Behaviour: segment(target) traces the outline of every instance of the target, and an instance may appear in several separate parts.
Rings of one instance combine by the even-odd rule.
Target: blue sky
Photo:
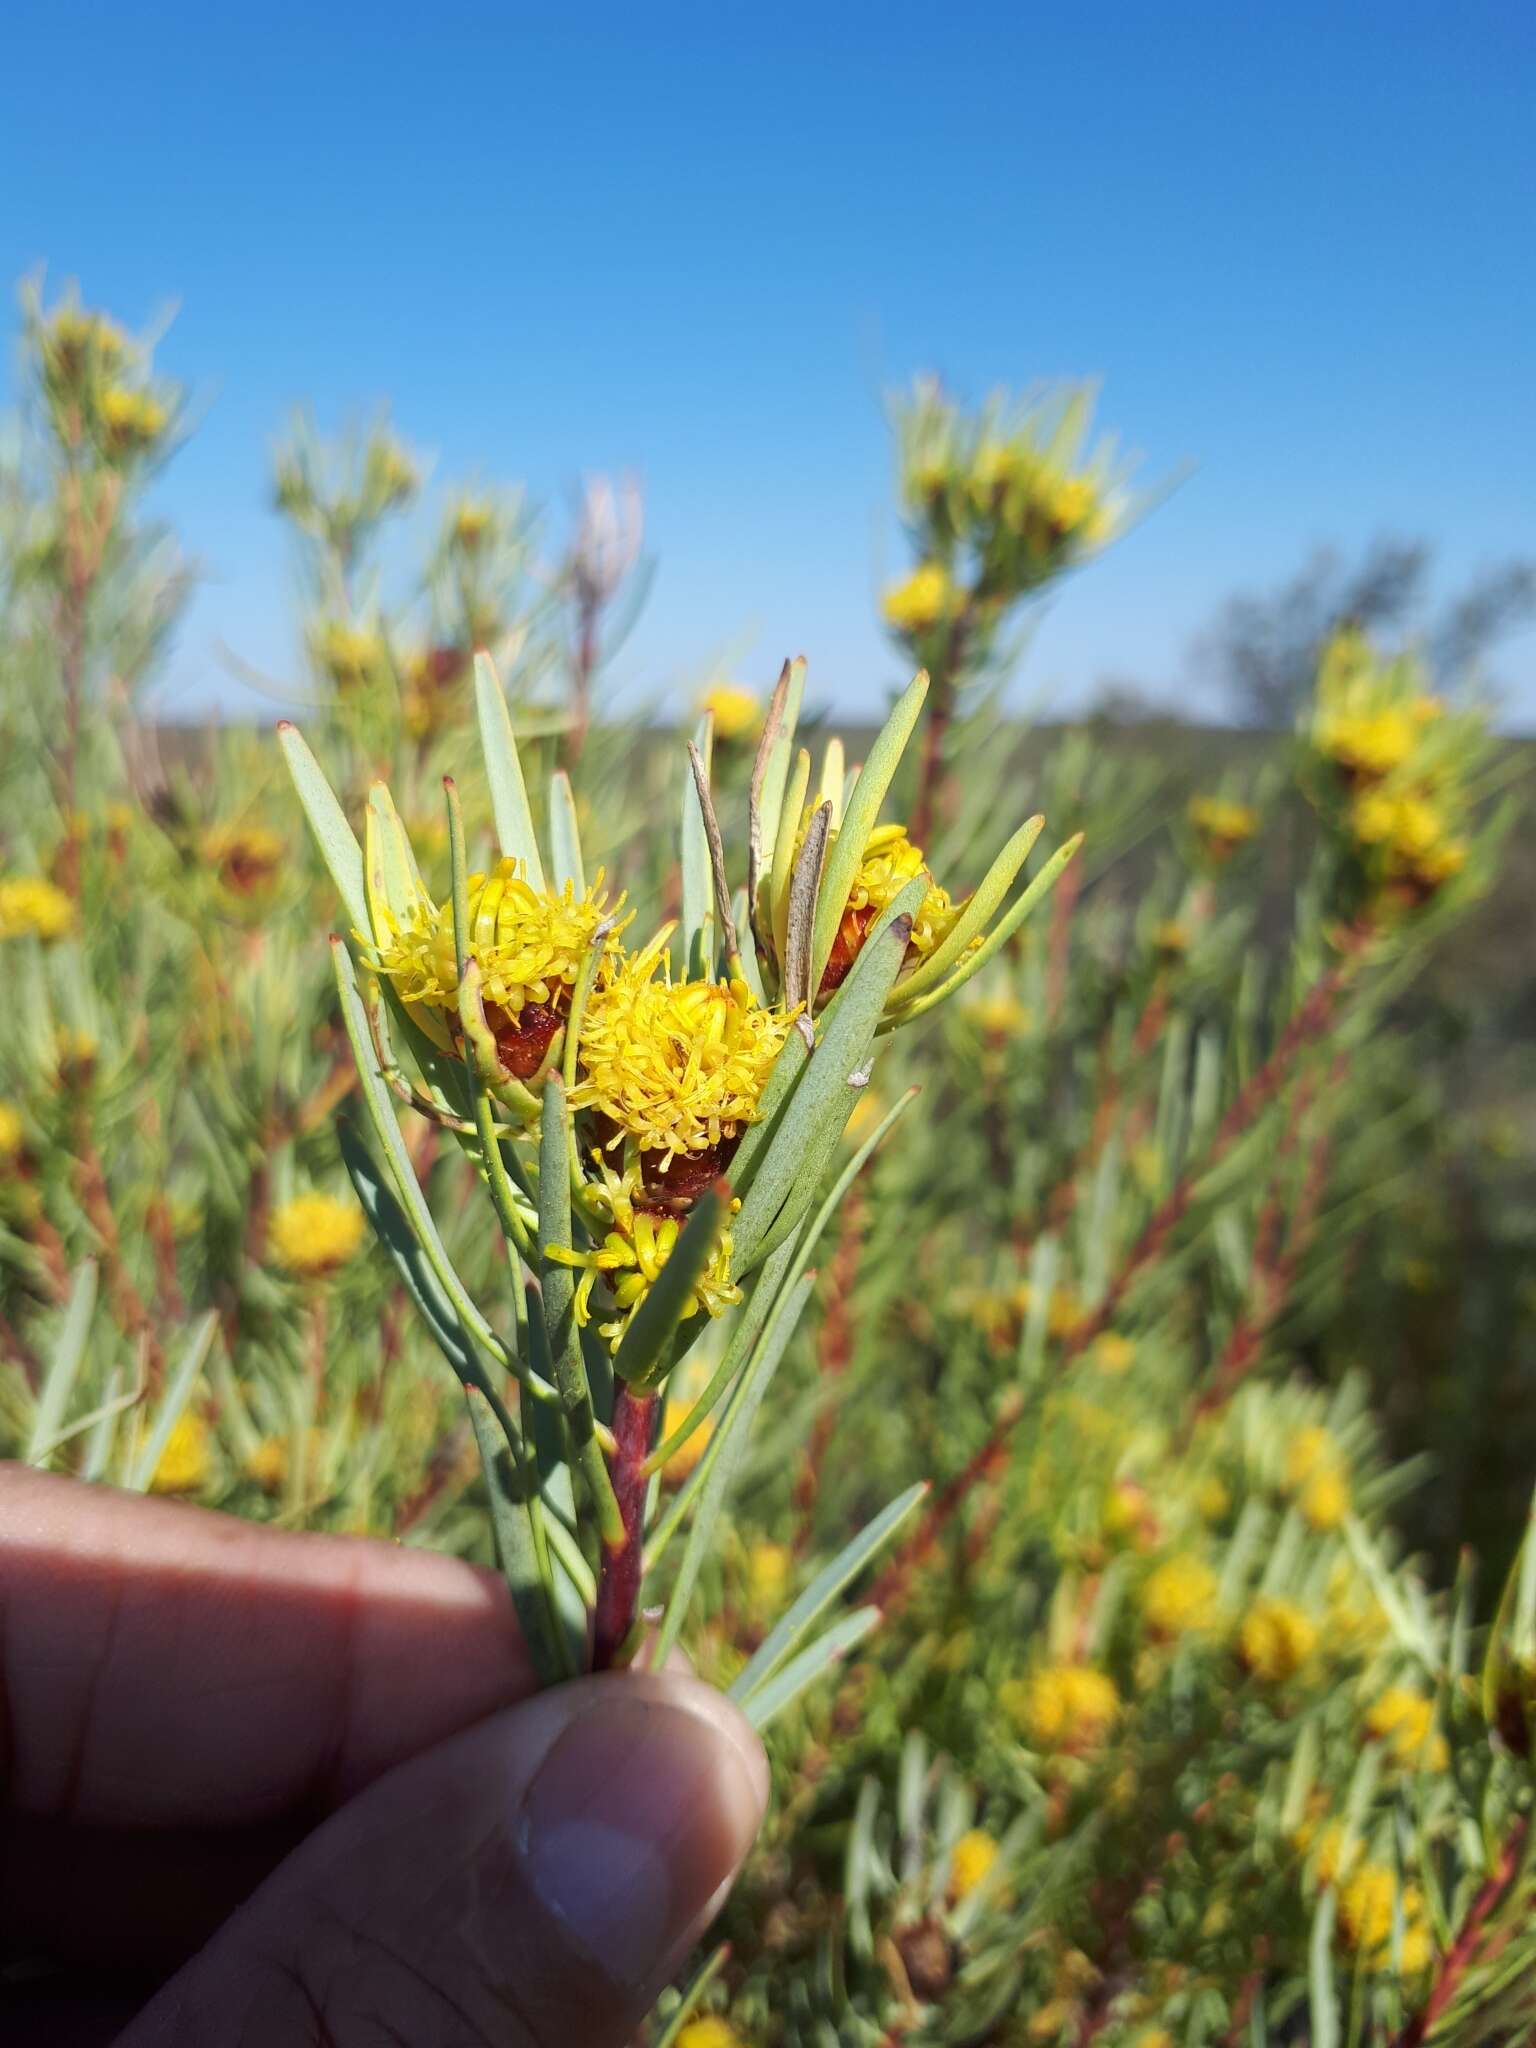
[[[1110,556],[1059,593],[1037,634],[1021,689],[1065,709],[1111,676],[1181,690],[1189,642],[1226,594],[1283,579],[1318,540],[1356,547],[1383,530],[1433,539],[1448,585],[1478,564],[1536,549],[1536,10],[1513,4],[961,6],[580,6],[74,6],[11,0],[0,35],[0,279],[46,264],[133,325],[178,302],[160,361],[205,403],[203,423],[156,492],[208,576],[173,661],[180,702],[251,704],[218,665],[221,639],[267,670],[291,668],[291,557],[265,496],[269,441],[299,399],[328,427],[381,402],[442,478],[524,479],[557,528],[581,471],[634,469],[645,482],[658,580],[619,673],[629,688],[691,688],[718,663],[756,681],[803,648],[825,695],[851,708],[875,704],[897,675],[873,607],[880,579],[900,565],[882,396],[929,366],[965,395],[1060,374],[1102,377],[1101,413],[1154,481],[1192,463],[1189,480]],[[1536,635],[1523,635],[1499,662],[1517,722],[1536,723]]]

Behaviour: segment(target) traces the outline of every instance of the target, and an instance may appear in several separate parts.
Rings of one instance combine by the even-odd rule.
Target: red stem
[[[1453,1945],[1440,1962],[1432,1989],[1425,2003],[1390,2044],[1390,2048],[1419,2048],[1454,1996],[1465,1973],[1475,1959],[1484,1925],[1502,1900],[1518,1871],[1526,1830],[1526,1821],[1517,1820],[1497,1867],[1477,1893]]]
[[[599,1574],[594,1631],[594,1669],[612,1669],[632,1631],[637,1613],[643,1566],[643,1517],[649,1481],[643,1467],[651,1449],[658,1396],[620,1383],[615,1392],[612,1420],[615,1448],[610,1458],[610,1472],[623,1526],[623,1536],[614,1546],[604,1546]]]

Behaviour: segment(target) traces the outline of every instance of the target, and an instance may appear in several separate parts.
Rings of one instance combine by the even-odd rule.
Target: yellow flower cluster
[[[207,1482],[212,1466],[209,1428],[200,1416],[188,1411],[180,1416],[172,1427],[154,1468],[150,1481],[151,1490],[160,1493],[177,1494],[197,1491]]]
[[[381,634],[372,629],[351,625],[341,621],[328,621],[321,626],[313,637],[312,648],[317,665],[337,689],[343,692],[360,690],[378,674],[386,662],[386,648]]]
[[[687,2022],[677,2036],[675,2048],[746,2048],[741,2038],[725,2019],[715,2016],[706,2016]]]
[[[1187,815],[1208,856],[1216,860],[1223,860],[1254,837],[1258,827],[1258,814],[1251,806],[1226,798],[1196,795],[1189,803]]]
[[[619,1314],[598,1328],[615,1350],[634,1316],[671,1255],[682,1227],[677,1215],[657,1213],[643,1204],[642,1166],[630,1166],[620,1176],[597,1161],[602,1182],[592,1190],[609,1210],[613,1225],[598,1246],[587,1251],[547,1246],[548,1257],[583,1272],[573,1301],[576,1320],[583,1328],[591,1319],[591,1295],[599,1274],[606,1277]],[[680,1320],[687,1320],[702,1310],[715,1318],[742,1299],[741,1289],[729,1277],[733,1244],[729,1230],[722,1232],[705,1267],[686,1299]],[[692,1470],[707,1443],[710,1426],[707,1422],[667,1464],[668,1476],[679,1479]],[[669,1412],[666,1426],[673,1429],[684,1420],[692,1404],[680,1402],[674,1415]]]
[[[125,386],[110,386],[101,393],[96,405],[104,442],[112,453],[126,457],[145,453],[163,437],[169,422],[169,415],[165,406],[148,391]]]
[[[755,1603],[764,1607],[771,1607],[781,1602],[789,1582],[793,1566],[793,1553],[787,1544],[767,1539],[759,1539],[750,1546],[747,1555],[747,1579],[749,1594]]]
[[[1358,845],[1383,850],[1391,874],[1432,887],[1450,879],[1466,865],[1466,844],[1450,835],[1442,809],[1422,795],[1372,790],[1357,796],[1350,813],[1351,828]]]
[[[756,733],[762,722],[762,708],[757,695],[745,687],[722,682],[707,690],[699,702],[699,712],[711,715],[715,737],[727,743],[747,740]]]
[[[202,859],[223,886],[234,895],[251,895],[265,888],[274,879],[284,852],[284,843],[276,833],[263,826],[233,826],[216,828],[205,835],[202,845]]]
[[[363,1241],[366,1221],[356,1204],[344,1202],[319,1191],[309,1191],[276,1206],[269,1221],[268,1244],[275,1263],[298,1278],[316,1278],[331,1273],[351,1259]]]
[[[957,614],[963,600],[948,570],[940,562],[931,561],[920,564],[908,577],[886,589],[882,601],[882,611],[888,623],[900,633],[915,637],[931,631],[937,624]]]
[[[1112,1731],[1121,1709],[1120,1693],[1110,1675],[1092,1666],[1075,1662],[1046,1666],[1024,1679],[1007,1681],[999,1690],[999,1702],[1017,1723],[1032,1746],[1040,1750],[1079,1753],[1099,1747]]]
[[[479,547],[493,527],[495,519],[495,507],[487,501],[466,499],[459,502],[453,511],[450,529],[453,541],[461,548],[472,551]]]
[[[1000,1847],[995,1837],[983,1828],[973,1828],[961,1836],[951,1851],[949,1889],[951,1901],[959,1902],[976,1890],[986,1878],[996,1863]]]
[[[62,938],[74,928],[75,908],[69,895],[46,878],[35,876],[0,877],[0,939],[32,936],[47,942]]]
[[[571,1097],[574,1108],[593,1110],[616,1130],[633,1141],[653,1186],[661,1187],[675,1160],[692,1156],[702,1165],[725,1164],[723,1152],[757,1116],[760,1094],[792,1024],[789,1014],[760,1005],[743,982],[672,981],[668,957],[656,941],[617,970],[604,988],[594,991],[583,1021],[580,1048],[581,1077]]]
[[[1366,1728],[1371,1737],[1381,1742],[1403,1768],[1442,1772],[1449,1764],[1449,1750],[1445,1737],[1434,1731],[1435,1710],[1433,1702],[1407,1688],[1398,1686],[1388,1688],[1373,1704],[1366,1715]]]
[[[566,1002],[599,927],[609,913],[601,877],[579,897],[569,879],[559,893],[535,888],[525,879],[521,864],[504,858],[489,874],[471,874],[466,887],[471,953],[479,968],[484,1000],[515,1019],[528,1004],[557,1008]],[[404,924],[382,909],[374,939],[374,970],[393,981],[403,1001],[411,1005],[456,1012],[459,985],[451,902],[438,906],[423,892]]]
[[[1413,751],[1423,720],[1404,707],[1390,706],[1374,712],[1341,710],[1327,713],[1319,721],[1316,738],[1320,751],[1349,773],[1364,780],[1379,780],[1404,763]]]
[[[23,1121],[15,1105],[7,1101],[0,1100],[0,1162],[10,1162],[19,1157],[23,1149],[25,1138]]]
[[[1184,1634],[1208,1632],[1214,1625],[1218,1584],[1216,1575],[1203,1561],[1187,1555],[1169,1558],[1151,1573],[1142,1591],[1141,1610],[1149,1630],[1157,1636],[1170,1640]]]
[[[1322,1533],[1341,1527],[1350,1510],[1351,1500],[1346,1463],[1339,1444],[1325,1428],[1313,1424],[1299,1431],[1287,1449],[1286,1484],[1296,1494],[1298,1507],[1308,1524]]]
[[[1242,1662],[1254,1676],[1269,1684],[1280,1684],[1295,1676],[1310,1659],[1317,1645],[1317,1629],[1313,1621],[1292,1602],[1262,1596],[1256,1599],[1242,1620],[1237,1643]]]
[[[1415,1885],[1400,1886],[1393,1870],[1384,1864],[1366,1863],[1344,1882],[1339,1893],[1339,1926],[1347,1943],[1369,1962],[1385,1968],[1391,1961],[1394,1926],[1401,1913],[1402,1933],[1399,1961],[1403,1976],[1417,1976],[1428,1966],[1434,1952],[1422,1895]]]
[[[51,373],[65,382],[78,377],[85,366],[92,361],[101,371],[117,367],[127,355],[127,340],[121,328],[107,316],[67,304],[55,311],[43,335],[44,359]]]

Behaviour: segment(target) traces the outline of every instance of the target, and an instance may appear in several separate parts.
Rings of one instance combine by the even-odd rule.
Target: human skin
[[[370,1540],[276,1532],[173,1501],[148,1500],[0,1463],[0,1958],[39,1954],[54,1968],[0,1985],[0,2036],[31,2048],[121,2041],[123,2048],[409,2044],[411,2048],[621,2048],[718,1908],[757,1831],[768,1793],[758,1739],[726,1700],[682,1671],[601,1676],[538,1694],[502,1581],[459,1561]]]

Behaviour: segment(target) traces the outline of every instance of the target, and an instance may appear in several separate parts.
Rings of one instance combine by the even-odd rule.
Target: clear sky
[[[1110,675],[1178,689],[1190,640],[1226,593],[1286,577],[1314,541],[1357,547],[1382,530],[1434,540],[1448,583],[1480,563],[1536,550],[1536,7],[1526,0],[1054,5],[823,4],[611,6],[265,4],[254,8],[13,0],[0,16],[0,279],[46,265],[133,325],[178,302],[160,362],[195,389],[207,416],[156,492],[208,575],[173,663],[183,701],[242,701],[214,652],[221,638],[269,670],[290,663],[290,558],[265,490],[270,437],[301,398],[326,428],[381,401],[442,477],[524,478],[558,527],[579,472],[633,468],[645,482],[658,581],[621,670],[631,687],[692,686],[718,662],[755,681],[803,647],[827,697],[870,706],[897,675],[874,612],[879,581],[899,565],[883,394],[930,366],[966,396],[1064,373],[1102,376],[1101,412],[1153,481],[1191,463],[1190,479],[1108,558],[1061,591],[1039,630],[1023,687],[1065,708]],[[1536,724],[1536,635],[1523,635],[1499,662],[1518,723]]]

